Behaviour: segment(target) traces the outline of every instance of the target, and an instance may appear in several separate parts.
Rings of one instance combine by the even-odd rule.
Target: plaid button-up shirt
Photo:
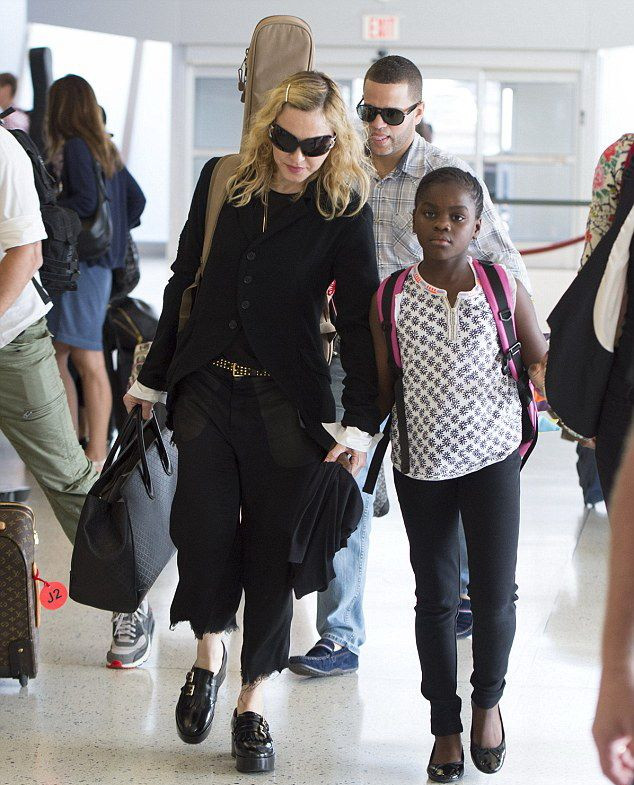
[[[393,272],[418,262],[423,257],[422,249],[412,228],[412,216],[414,208],[414,198],[420,179],[430,171],[447,166],[453,166],[475,174],[466,162],[435,147],[416,134],[412,144],[395,169],[382,179],[375,177],[369,202],[374,214],[374,227],[379,273],[382,280]],[[484,206],[480,231],[476,240],[470,245],[469,252],[475,258],[497,262],[502,264],[531,291],[527,270],[521,256],[513,245],[499,215],[492,202],[485,183],[479,180],[484,192]]]

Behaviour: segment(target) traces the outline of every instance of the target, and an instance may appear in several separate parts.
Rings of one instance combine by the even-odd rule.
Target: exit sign
[[[394,15],[363,15],[363,40],[370,40],[395,41],[399,40],[399,17]]]

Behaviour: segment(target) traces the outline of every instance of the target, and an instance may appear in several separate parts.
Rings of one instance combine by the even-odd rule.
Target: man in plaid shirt
[[[450,165],[474,173],[466,162],[437,148],[417,135],[415,128],[423,118],[422,77],[415,64],[401,56],[388,56],[376,61],[366,73],[362,100],[356,111],[369,129],[368,143],[375,171],[370,203],[374,214],[374,228],[379,272],[381,280],[395,271],[419,262],[422,257],[422,249],[413,230],[414,197],[420,179],[429,171]],[[356,531],[334,559],[335,577],[326,591],[318,594],[317,623],[320,639],[306,655],[290,657],[289,667],[293,672],[303,675],[325,676],[357,671],[360,645],[366,640],[362,605],[373,504],[373,499],[364,493],[364,512]],[[502,263],[531,291],[526,268],[490,198],[486,185],[480,180],[485,195],[481,229],[470,250],[472,257]],[[466,595],[468,576],[464,538],[461,527],[461,600],[457,626],[459,638],[468,635],[471,629],[470,605]],[[336,357],[331,367],[334,393],[340,388],[344,376]],[[363,487],[372,455],[369,451],[365,466],[356,477],[359,488]]]

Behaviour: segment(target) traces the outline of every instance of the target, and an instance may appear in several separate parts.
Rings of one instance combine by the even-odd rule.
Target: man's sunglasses
[[[273,145],[280,150],[286,153],[294,153],[299,146],[304,156],[311,157],[315,157],[324,155],[329,152],[335,143],[336,135],[327,135],[312,137],[300,140],[280,126],[274,122],[269,129],[269,137]]]
[[[371,123],[380,114],[385,123],[391,126],[397,126],[403,123],[406,116],[419,106],[421,102],[417,102],[408,108],[404,110],[396,108],[378,108],[369,104],[365,104],[362,99],[356,107],[357,114],[363,122]]]

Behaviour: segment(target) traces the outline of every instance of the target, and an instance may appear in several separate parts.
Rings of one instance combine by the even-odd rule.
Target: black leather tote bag
[[[623,176],[620,196],[614,221],[547,319],[551,332],[545,383],[545,392],[550,406],[568,429],[579,436],[591,438],[597,434],[600,415],[614,359],[614,346],[607,346],[597,336],[595,320],[597,297],[605,278],[613,272],[610,263],[612,249],[627,236],[621,232],[628,228],[632,219],[628,217],[634,206],[634,157],[629,156]],[[616,300],[610,304],[615,322],[620,310],[621,302]],[[630,259],[634,248],[629,247]],[[619,274],[625,276],[622,268]]]
[[[113,271],[113,280],[110,301],[112,303],[128,296],[138,284],[140,280],[140,258],[137,245],[128,230],[126,242],[125,263],[124,267],[116,268]]]
[[[92,217],[81,219],[82,227],[77,239],[77,248],[78,258],[82,261],[90,261],[100,258],[108,251],[111,242],[113,229],[111,211],[104,180],[103,170],[99,162],[93,159],[94,171],[97,186],[98,198],[97,209]]]
[[[149,421],[143,421],[140,407],[136,407],[130,414],[108,456],[101,475],[88,494],[81,514],[72,556],[69,594],[77,602],[105,610],[128,613],[136,611],[148,591],[175,551],[169,532],[171,506],[176,486],[177,468],[177,451],[168,438],[169,431],[161,430],[154,414]]]

